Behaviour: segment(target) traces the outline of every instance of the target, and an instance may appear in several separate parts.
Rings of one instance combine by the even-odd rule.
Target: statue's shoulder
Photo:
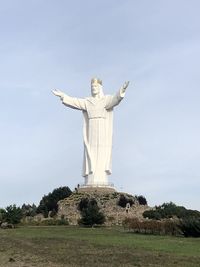
[[[84,99],[88,101],[91,101],[93,97],[85,97]]]
[[[110,100],[114,97],[111,95],[105,95],[105,99],[108,100]]]
[[[108,98],[112,97],[112,95],[105,95],[106,98]]]
[[[86,103],[90,104],[88,103],[94,103],[93,97],[87,97],[85,98],[86,102]]]

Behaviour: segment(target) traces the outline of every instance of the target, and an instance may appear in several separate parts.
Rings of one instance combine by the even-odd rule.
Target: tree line
[[[0,223],[2,223],[6,222],[12,224],[18,224],[24,216],[25,217],[29,216],[33,217],[37,215],[38,214],[42,214],[46,218],[49,216],[53,216],[57,213],[58,209],[58,201],[70,196],[72,192],[69,187],[60,187],[56,189],[55,189],[50,193],[48,195],[44,195],[40,201],[38,207],[34,204],[30,205],[31,204],[24,204],[20,207],[17,207],[15,204],[7,206],[5,209],[1,208],[0,209]]]
[[[124,227],[129,230],[137,233],[154,234],[158,234],[163,235],[163,234],[179,236],[192,237],[200,237],[200,212],[196,210],[191,210],[186,208],[182,206],[178,206],[172,202],[168,203],[165,203],[150,210],[144,211],[143,216],[146,220],[141,221],[136,218],[126,218],[123,223]]]

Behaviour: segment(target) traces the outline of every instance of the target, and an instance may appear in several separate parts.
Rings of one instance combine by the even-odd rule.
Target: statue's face
[[[93,82],[91,85],[91,90],[92,96],[94,96],[99,95],[100,91],[100,84],[97,82]]]

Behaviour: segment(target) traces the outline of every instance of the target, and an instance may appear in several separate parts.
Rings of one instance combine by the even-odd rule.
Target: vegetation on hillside
[[[54,217],[53,216],[57,214],[58,208],[58,201],[59,201],[70,196],[72,193],[72,192],[69,187],[61,187],[56,189],[55,189],[50,193],[48,195],[44,195],[40,202],[38,207],[37,209],[37,213],[41,213],[47,218],[50,211],[50,216]]]
[[[6,222],[12,224],[18,224],[22,218],[23,215],[22,212],[21,208],[16,206],[17,205],[11,205],[9,206],[4,209],[0,209],[0,223]]]
[[[18,207],[14,204],[9,206],[4,209],[0,207],[0,225],[5,222],[11,224],[16,224],[20,223],[21,219],[27,217],[33,217],[39,213],[42,213],[44,217],[48,217],[49,215],[52,217],[57,214],[58,208],[58,201],[70,196],[72,192],[69,187],[61,187],[56,189],[55,189],[50,193],[48,195],[44,195],[40,202],[38,208],[35,204],[29,205],[31,204],[23,204],[22,207]],[[61,218],[61,220],[58,220],[54,222],[52,221],[48,223],[50,224],[67,224],[67,222],[65,219]]]
[[[30,216],[32,217],[36,215],[37,213],[37,206],[35,204],[29,205],[31,204],[23,204],[21,208],[22,213],[23,217]]]
[[[78,207],[81,213],[82,218],[79,220],[79,224],[82,225],[92,226],[95,225],[100,225],[104,223],[105,221],[105,217],[103,213],[101,212],[95,199],[82,198],[80,202]]]
[[[181,220],[180,221],[180,228],[182,232],[185,237],[200,237],[200,218],[188,217],[189,218],[185,218]]]
[[[181,206],[177,206],[173,203],[171,202],[169,203],[165,203],[160,206],[156,206],[155,209],[146,211],[143,214],[144,218],[148,218],[154,221],[154,224],[156,224],[155,220],[156,221],[161,220],[171,219],[176,225],[179,230],[182,234],[183,235],[187,237],[191,236],[196,237],[200,237],[200,212],[195,210],[186,209],[186,208]]]
[[[147,201],[145,197],[141,195],[137,196],[137,195],[134,196],[122,194],[120,196],[117,204],[122,207],[125,208],[128,203],[131,205],[129,206],[131,206],[137,203],[140,205],[147,205]]]
[[[169,219],[159,221],[157,220],[143,220],[141,221],[137,218],[133,218],[127,217],[123,222],[123,224],[124,228],[132,232],[137,233],[147,234],[166,235],[173,235],[178,236],[182,235],[182,231],[180,230],[179,223],[176,222],[178,221],[174,221]]]
[[[136,218],[126,218],[123,223],[124,227],[134,232],[141,233],[181,235],[188,237],[190,236],[195,237],[200,237],[200,213],[199,211],[187,209],[182,206],[177,206],[171,202],[169,203],[165,203],[150,210],[145,211],[143,214],[144,220],[140,221]],[[68,187],[62,187],[55,189],[47,195],[44,195],[41,200],[38,207],[34,204],[23,204],[22,207],[18,207],[14,204],[9,206],[4,209],[0,208],[0,223],[16,224],[20,223],[22,219],[28,223],[33,222],[37,225],[37,221],[33,221],[35,215],[42,213],[44,217],[48,218],[38,223],[40,225],[65,225],[69,224],[68,219],[63,216],[62,218],[57,218],[56,216],[58,209],[58,201],[68,197],[73,193]],[[79,224],[88,226],[101,225],[105,222],[105,215],[100,211],[96,199],[86,197],[81,199],[78,205],[81,215],[81,219],[79,220]],[[145,196],[133,196],[126,194],[120,194],[117,204],[118,205],[125,208],[128,202],[131,206],[136,204],[143,205],[148,205]]]
[[[165,203],[159,206],[156,206],[154,209],[146,211],[143,214],[144,218],[146,218],[158,220],[163,219],[177,217],[175,218],[184,219],[189,217],[196,218],[200,218],[200,212],[195,210],[186,209],[185,207],[181,206],[177,206],[172,202],[168,203]]]

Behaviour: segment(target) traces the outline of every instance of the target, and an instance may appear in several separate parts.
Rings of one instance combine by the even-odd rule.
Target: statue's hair
[[[96,82],[101,85],[102,85],[102,80],[101,80],[98,78],[92,78],[91,80],[91,84]]]

